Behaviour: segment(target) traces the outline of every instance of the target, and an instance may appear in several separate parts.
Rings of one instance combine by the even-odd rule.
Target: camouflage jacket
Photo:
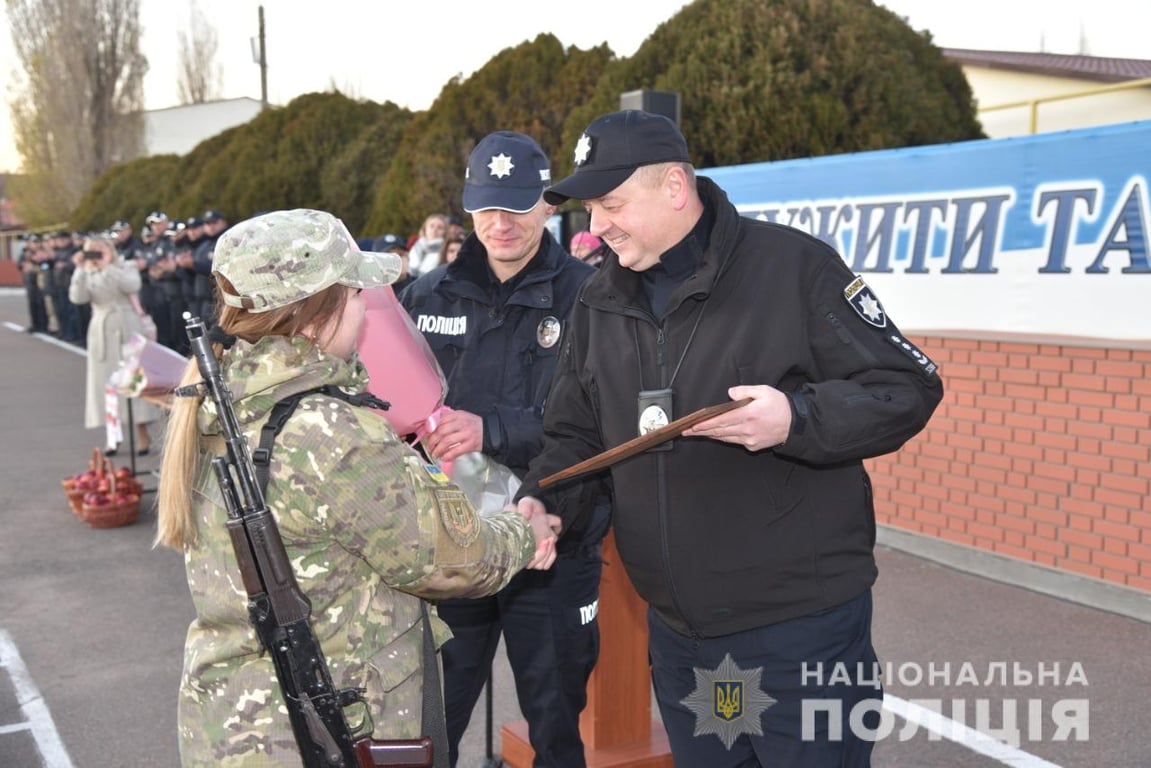
[[[517,512],[479,518],[456,486],[397,437],[380,412],[321,395],[305,396],[275,442],[267,494],[300,585],[312,602],[312,620],[337,688],[365,688],[375,738],[411,738],[421,735],[422,647],[421,598],[483,596],[500,590],[529,560],[535,548],[530,529]],[[209,459],[225,451],[213,403],[207,398],[198,415],[200,442],[193,503],[199,529],[197,544],[185,553],[186,572],[196,614],[187,635],[179,708],[181,755],[183,766],[299,766],[300,759],[270,658],[261,654],[246,610],[246,596],[225,524],[226,515]],[[275,403],[290,395],[332,383],[352,393],[362,391],[368,381],[361,363],[341,361],[310,347],[304,340],[273,337],[251,344],[240,341],[222,356],[221,366],[234,400],[237,419],[252,449],[258,444],[259,431]],[[445,625],[433,617],[438,644],[450,636]]]

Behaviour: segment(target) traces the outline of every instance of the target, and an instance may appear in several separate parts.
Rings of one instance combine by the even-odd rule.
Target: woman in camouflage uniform
[[[312,622],[337,688],[363,688],[377,739],[415,739],[428,731],[420,717],[423,687],[422,601],[447,597],[477,597],[498,592],[522,567],[547,568],[553,563],[555,539],[545,518],[526,520],[515,510],[481,519],[452,484],[397,436],[380,412],[316,393],[304,397],[276,439],[265,500],[276,518],[299,585],[312,602]],[[399,260],[391,254],[361,253],[340,221],[323,211],[276,211],[237,224],[220,239],[213,262],[223,307],[213,341],[241,428],[253,449],[273,405],[288,396],[330,384],[352,394],[365,391],[367,376],[354,351],[365,312],[360,290],[390,283],[399,273]],[[226,450],[211,398],[180,397],[170,417],[161,475],[157,543],[183,551],[196,617],[188,631],[179,703],[180,754],[184,766],[300,766],[300,758],[269,655],[262,654],[252,628],[211,459]],[[449,633],[430,610],[438,647]],[[198,382],[199,372],[192,362],[184,383]]]

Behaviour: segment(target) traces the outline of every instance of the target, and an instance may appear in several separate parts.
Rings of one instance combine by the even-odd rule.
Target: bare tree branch
[[[143,78],[149,65],[140,48],[139,0],[8,0],[7,7],[13,45],[22,67],[22,78],[10,86],[10,103],[17,148],[29,178],[22,208],[30,220],[64,221],[91,183],[111,165],[139,156],[143,146]]]
[[[215,27],[211,25],[197,6],[195,0],[190,0],[190,20],[188,29],[178,31],[179,78],[177,90],[182,104],[195,104],[217,99],[222,89],[222,67],[215,61],[218,49],[218,36]]]

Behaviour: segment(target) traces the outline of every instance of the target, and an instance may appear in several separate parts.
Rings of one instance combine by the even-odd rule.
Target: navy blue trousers
[[[548,571],[525,570],[515,576],[506,588],[494,596],[480,599],[450,599],[437,603],[438,615],[451,627],[454,637],[442,646],[446,714],[451,766],[458,764],[459,744],[489,674],[501,631],[515,682],[519,704],[527,722],[537,768],[585,768],[584,750],[579,731],[579,716],[587,701],[586,684],[600,652],[597,614],[601,561],[597,549],[558,559]]]
[[[843,605],[803,617],[718,638],[692,638],[677,633],[649,609],[650,655],[655,693],[677,768],[867,768],[874,742],[853,733],[849,721],[853,707],[864,701],[858,715],[871,734],[878,727],[882,690],[874,669],[876,658],[871,641],[872,598],[869,591]],[[840,714],[835,718],[840,727],[828,730],[827,699]],[[804,734],[804,701],[809,707],[809,733]]]

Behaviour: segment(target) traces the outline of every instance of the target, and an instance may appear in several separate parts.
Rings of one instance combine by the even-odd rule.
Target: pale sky
[[[606,41],[619,56],[629,56],[660,25],[687,4],[689,0],[580,0],[567,4],[520,0],[496,0],[487,3],[437,0],[195,0],[218,33],[218,60],[223,70],[223,98],[260,97],[260,71],[254,60],[251,41],[258,36],[258,7],[264,5],[269,102],[282,105],[301,93],[328,90],[333,85],[349,96],[381,102],[389,100],[414,110],[427,110],[450,77],[471,75],[500,51],[550,31],[565,45],[587,49]],[[913,29],[928,29],[940,47],[1092,54],[1098,56],[1151,59],[1151,0],[881,0],[880,4],[907,18]],[[146,107],[152,109],[177,106],[177,31],[188,26],[190,0],[140,0],[144,51],[151,65],[145,81]],[[17,170],[18,164],[8,118],[9,93],[0,94],[0,171]],[[0,73],[5,81],[15,65],[5,13],[0,16]]]

